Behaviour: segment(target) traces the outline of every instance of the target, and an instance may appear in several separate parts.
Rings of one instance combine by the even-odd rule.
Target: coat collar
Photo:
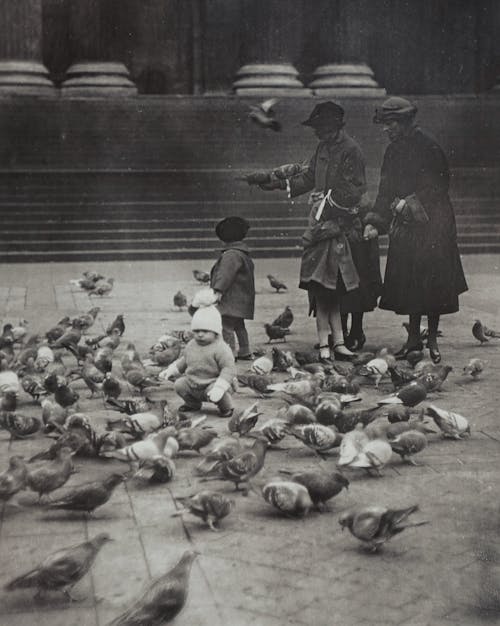
[[[228,250],[233,249],[239,250],[245,253],[249,254],[249,249],[247,245],[247,244],[242,241],[238,241],[234,242],[231,242],[224,245],[221,249],[223,252]]]

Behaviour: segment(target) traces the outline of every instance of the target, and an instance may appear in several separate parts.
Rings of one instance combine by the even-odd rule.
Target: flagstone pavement
[[[268,453],[264,469],[254,480],[255,493],[233,495],[237,503],[232,514],[221,522],[221,532],[210,532],[197,517],[170,517],[179,506],[175,498],[195,493],[201,486],[193,470],[199,455],[187,452],[177,458],[177,476],[168,484],[150,487],[135,479],[119,486],[112,498],[89,519],[73,513],[49,513],[30,491],[15,496],[20,507],[4,504],[0,524],[0,585],[26,571],[52,551],[107,531],[115,540],[102,548],[92,569],[73,590],[81,601],[69,603],[61,593],[51,593],[37,602],[32,591],[0,592],[0,625],[5,626],[103,626],[140,595],[148,581],[170,568],[188,547],[200,553],[193,567],[187,605],[174,621],[177,626],[379,625],[469,625],[500,622],[499,478],[500,462],[500,338],[481,346],[470,333],[475,317],[494,329],[500,327],[500,256],[464,256],[463,261],[470,289],[462,296],[460,313],[442,318],[442,360],[454,367],[441,392],[431,394],[431,402],[469,417],[472,437],[455,442],[431,434],[429,446],[419,455],[417,468],[395,457],[379,479],[347,470],[351,486],[330,502],[330,512],[313,512],[301,520],[282,517],[259,495],[259,488],[283,468],[335,467],[336,451],[324,462],[290,437]],[[27,319],[31,331],[45,331],[65,314],[75,316],[96,304],[102,308],[91,334],[101,332],[118,312],[125,315],[126,331],[121,345],[132,340],[142,355],[164,331],[189,327],[189,314],[173,309],[172,296],[180,288],[190,298],[199,287],[191,275],[194,268],[209,270],[212,260],[147,262],[19,264],[3,265],[0,274],[0,315],[4,323]],[[307,317],[306,294],[297,288],[299,259],[256,260],[256,319],[248,324],[254,347],[267,347],[263,323],[270,321],[289,304],[295,317],[285,349],[308,349],[315,342],[314,321]],[[340,532],[338,514],[356,504],[380,504],[399,507],[415,503],[421,507],[415,517],[431,521],[428,525],[401,533],[377,554],[368,553],[348,532]],[[367,350],[385,346],[397,349],[405,339],[400,317],[378,310],[366,316]],[[25,440],[12,440],[6,431],[0,432],[1,468],[14,453],[28,457],[48,446],[49,440],[40,434]],[[110,297],[92,298],[69,283],[90,268],[116,279]],[[75,458],[78,470],[67,486],[128,466],[118,462]],[[111,415],[101,400],[87,400],[88,390],[75,384],[80,394],[80,409],[89,413],[98,425]],[[461,373],[472,356],[486,360],[484,374],[476,382]],[[206,405],[207,421],[221,433],[227,431],[227,422]],[[393,388],[388,381],[378,393],[372,386],[362,387],[365,405]],[[18,411],[23,414],[39,415],[40,407],[21,394]],[[288,291],[275,294],[265,277],[270,272],[288,284]],[[234,397],[238,409],[256,400],[252,391],[242,388]],[[258,400],[266,418],[274,415],[282,399]],[[214,481],[211,486],[231,494],[232,485]],[[172,390],[167,398],[174,407],[181,403]],[[248,364],[240,362],[237,369],[244,371]]]

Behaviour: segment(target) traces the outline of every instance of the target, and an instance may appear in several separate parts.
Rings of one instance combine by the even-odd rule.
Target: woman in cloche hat
[[[437,339],[440,316],[458,311],[458,297],[467,287],[458,250],[455,217],[448,193],[450,176],[446,157],[434,138],[419,128],[415,122],[417,107],[402,97],[391,97],[375,112],[374,123],[380,124],[391,141],[384,154],[378,193],[373,209],[364,218],[366,239],[389,232],[389,247],[382,296],[379,305],[382,309],[391,310],[401,315],[409,315],[409,335],[405,344],[396,355],[402,359],[412,350],[423,349],[420,337],[421,315],[428,315],[428,346],[431,359],[437,364],[441,359]]]

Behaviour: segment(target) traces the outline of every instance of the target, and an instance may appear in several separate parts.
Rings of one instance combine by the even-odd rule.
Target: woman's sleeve
[[[301,195],[314,189],[315,185],[315,172],[316,152],[310,160],[308,165],[304,172],[288,179],[290,197],[295,197]]]
[[[340,175],[335,182],[335,189],[333,189],[333,199],[342,206],[352,207],[358,205],[366,189],[365,163],[361,151],[357,149],[350,149],[343,157]]]
[[[363,224],[369,224],[373,226],[378,230],[379,234],[383,234],[388,232],[392,219],[391,205],[394,199],[394,195],[391,182],[389,160],[387,157],[388,152],[386,151],[382,165],[379,186],[377,196],[372,210],[367,212],[363,220]]]
[[[438,144],[433,142],[424,146],[419,157],[419,166],[415,193],[408,198],[408,203],[415,202],[415,196],[417,200],[416,205],[420,203],[431,220],[434,208],[439,205],[439,200],[448,193],[450,176],[446,157]]]

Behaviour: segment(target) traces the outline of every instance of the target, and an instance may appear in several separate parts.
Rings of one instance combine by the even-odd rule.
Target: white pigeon
[[[344,435],[340,445],[338,465],[340,466],[344,465],[348,465],[355,460],[358,455],[369,441],[369,438],[362,428],[362,425],[349,432]]]
[[[392,448],[388,442],[380,439],[374,439],[367,442],[359,453],[350,461],[343,465],[353,468],[357,468],[369,470],[374,469],[380,476],[380,471],[390,460],[392,456]]]
[[[432,404],[427,407],[427,414],[433,418],[436,424],[441,430],[443,437],[461,439],[467,436],[470,436],[471,431],[469,422],[465,417],[457,413],[442,409]]]

